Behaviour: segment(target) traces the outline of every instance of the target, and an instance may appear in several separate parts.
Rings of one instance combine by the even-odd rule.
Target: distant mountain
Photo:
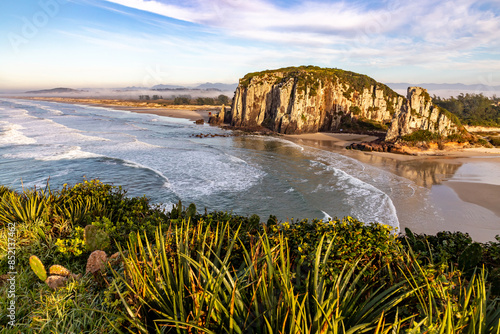
[[[207,83],[202,84],[195,87],[197,89],[211,90],[230,91],[235,91],[238,85],[237,83],[232,84],[214,83],[207,82]]]
[[[152,89],[156,90],[163,89],[167,90],[172,89],[188,89],[183,86],[175,85],[173,85],[160,84],[152,87]]]
[[[129,87],[121,88],[117,88],[117,90],[127,91],[144,90],[150,89],[146,87],[130,86]]]
[[[453,91],[461,90],[465,93],[472,91],[483,92],[496,91],[500,91],[500,86],[489,86],[481,84],[477,84],[467,85],[459,83],[448,84],[448,83],[441,84],[429,83],[420,83],[416,84],[406,83],[386,83],[386,85],[395,90],[408,89],[406,88],[415,86],[424,88],[430,90],[455,90]]]
[[[57,93],[71,93],[84,92],[81,90],[77,90],[69,88],[54,88],[52,89],[28,91],[24,93],[31,94],[38,94]]]

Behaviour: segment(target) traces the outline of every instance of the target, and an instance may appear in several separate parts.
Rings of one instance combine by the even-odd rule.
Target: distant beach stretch
[[[220,107],[208,106],[173,105],[172,106],[168,106],[157,103],[150,103],[134,101],[128,101],[121,99],[107,99],[85,98],[46,97],[29,97],[28,99],[43,101],[66,103],[79,104],[94,106],[108,107],[119,110],[126,110],[141,113],[150,113],[163,116],[188,119],[194,121],[202,119],[207,122],[211,113],[220,111]]]

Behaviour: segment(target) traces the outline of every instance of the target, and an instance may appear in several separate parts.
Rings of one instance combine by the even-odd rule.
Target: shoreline
[[[419,227],[411,226],[412,230],[417,233],[432,233],[440,231],[460,231],[469,233],[477,241],[483,242],[493,240],[494,234],[500,234],[500,209],[495,200],[500,194],[500,185],[489,184],[483,179],[479,181],[469,180],[465,182],[450,179],[449,172],[430,172],[443,175],[433,175],[430,181],[423,177],[428,172],[420,170],[426,166],[411,166],[415,164],[456,165],[452,174],[462,165],[471,163],[475,164],[488,163],[497,164],[500,171],[500,148],[464,148],[452,150],[417,152],[413,155],[379,152],[368,152],[356,150],[348,150],[344,148],[354,143],[359,143],[376,139],[378,137],[364,134],[338,133],[311,133],[295,135],[285,135],[281,137],[299,144],[338,153],[404,177],[431,190],[431,196],[438,207],[446,208],[448,199],[432,193],[438,193],[438,187],[444,187],[457,196],[459,202],[453,205],[470,204],[471,216],[480,217],[482,213],[480,209],[486,210],[496,217],[498,221],[483,221],[457,222],[453,220],[453,214],[448,214],[443,223],[438,226],[423,225]],[[119,104],[103,103],[99,100],[93,102],[62,98],[36,98],[36,100],[103,107],[126,111],[178,118],[188,119],[193,122],[201,118],[208,122],[209,113],[220,109],[212,106],[210,110],[195,106],[150,107],[146,108],[137,106]],[[404,231],[405,224],[401,223],[400,231]],[[405,211],[400,206],[397,211]],[[475,211],[474,206],[480,208]],[[442,213],[446,215],[444,208]]]
[[[416,185],[429,189],[428,199],[432,204],[433,210],[439,211],[443,219],[437,223],[424,222],[419,226],[407,226],[404,221],[400,221],[400,232],[406,227],[417,233],[434,234],[441,231],[459,231],[468,233],[475,241],[482,242],[493,241],[495,236],[500,234],[500,207],[497,200],[500,195],[500,172],[497,176],[490,175],[485,167],[500,171],[500,149],[475,148],[441,151],[431,151],[413,155],[379,152],[370,152],[344,149],[348,145],[366,140],[366,135],[330,133],[319,133],[300,135],[287,135],[286,138],[299,144],[338,153],[413,181]],[[397,207],[398,217],[413,214],[412,208],[400,206]],[[459,173],[462,168],[466,168],[465,172]],[[393,199],[394,203],[398,201],[397,197]],[[458,214],[459,209],[462,214]]]
[[[109,99],[94,99],[72,98],[42,97],[12,97],[16,99],[22,99],[40,101],[62,103],[109,108],[119,110],[129,111],[139,113],[151,114],[168,117],[187,119],[194,122],[202,118],[207,123],[211,113],[220,111],[222,106],[200,105],[201,106],[189,105],[162,105],[157,103],[135,102],[123,100]]]

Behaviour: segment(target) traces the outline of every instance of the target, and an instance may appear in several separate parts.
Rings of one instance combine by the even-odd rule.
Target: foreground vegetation
[[[9,318],[2,317],[1,324],[9,333],[307,333],[500,333],[500,240],[483,244],[473,242],[467,234],[443,232],[434,236],[416,235],[409,231],[399,236],[389,227],[378,224],[366,225],[350,217],[328,221],[279,222],[272,216],[264,223],[258,216],[244,217],[224,212],[198,213],[194,205],[184,208],[180,202],[168,212],[150,204],[146,198],[128,198],[123,190],[94,180],[56,191],[34,189],[18,193],[0,186],[0,265],[2,274],[15,269],[16,294],[15,327],[11,326]],[[29,257],[35,254],[45,266],[57,264],[82,277],[68,280],[63,288],[53,290],[30,269]],[[90,252],[96,249],[118,254],[103,270],[85,274],[85,268]],[[0,291],[2,314],[9,314],[11,275],[2,275]],[[8,238],[15,239],[15,258],[10,258],[12,246]]]

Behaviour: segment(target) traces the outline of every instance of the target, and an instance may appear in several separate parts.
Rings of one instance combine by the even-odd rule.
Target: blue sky
[[[190,84],[206,82],[234,83],[247,72],[290,66],[309,65],[340,68],[366,74],[381,82],[454,83],[500,85],[500,1],[444,0],[399,1],[253,0],[106,0],[10,0],[0,2],[0,89],[22,89],[62,87],[103,87],[152,86],[158,84]]]

